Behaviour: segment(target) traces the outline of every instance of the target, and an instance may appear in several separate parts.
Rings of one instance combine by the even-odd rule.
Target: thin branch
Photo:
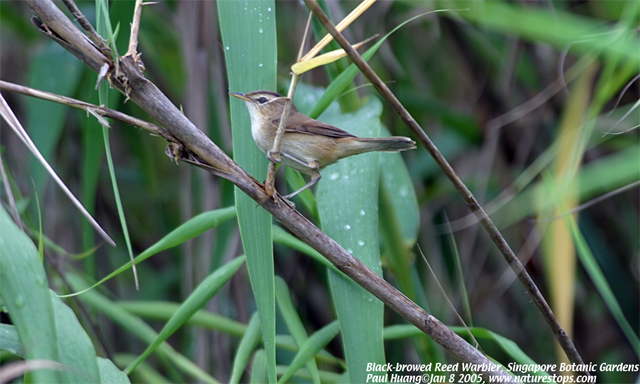
[[[77,6],[73,0],[62,0],[65,5],[85,31],[89,36],[94,43],[103,53],[109,57],[112,55],[111,49],[106,42],[97,32],[91,24]]]
[[[0,157],[0,174],[2,178],[2,181],[5,187],[5,193],[9,201],[8,203],[10,206],[13,212],[15,222],[21,231],[24,231],[24,229],[16,204],[14,196],[11,189],[11,185],[9,181],[8,176],[5,169],[3,160],[1,155]]]
[[[54,102],[78,109],[84,110],[90,113],[120,121],[140,128],[162,137],[168,141],[173,142],[179,142],[168,130],[149,122],[136,118],[115,110],[102,106],[98,106],[90,103],[40,90],[0,80],[0,89],[5,90]]]
[[[276,164],[281,161],[280,158],[280,150],[291,110],[292,101],[295,93],[295,89],[298,83],[299,75],[293,73],[291,82],[279,124],[277,129],[272,148],[268,155],[268,158],[270,162],[265,183],[265,190],[269,196],[273,196],[275,191],[275,182]],[[300,49],[298,55],[298,61],[300,61],[302,55],[308,32],[309,33],[312,14],[310,13],[302,40],[300,44]]]
[[[276,189],[274,188],[275,179],[276,163],[280,162],[280,149],[290,114],[292,103],[292,101],[298,81],[300,75],[293,74],[292,79],[279,124],[276,133],[272,149],[268,155],[270,161],[268,169],[267,178],[265,182],[265,191],[272,197]]]
[[[102,238],[106,240],[112,247],[117,245],[109,236],[106,232],[89,213],[78,199],[73,194],[60,178],[42,155],[26,132],[26,131],[9,106],[3,96],[0,93],[0,115],[14,131],[26,146],[43,166],[53,179],[76,207],[87,219]]]
[[[131,26],[131,31],[129,45],[128,50],[125,56],[128,55],[135,56],[137,53],[138,38],[139,30],[141,19],[141,14],[143,5],[143,0],[136,0],[135,4],[133,20]]]
[[[568,357],[574,363],[583,365],[583,361],[573,343],[556,319],[551,309],[535,284],[500,232],[480,205],[472,193],[460,179],[451,166],[430,139],[425,132],[385,84],[347,41],[331,22],[315,0],[304,0],[307,5],[343,49],[347,52],[349,57],[358,67],[390,105],[393,109],[418,138],[440,167],[462,197],[471,210],[478,218],[484,228],[514,271],[543,316]],[[590,376],[589,372],[585,370],[583,374]]]

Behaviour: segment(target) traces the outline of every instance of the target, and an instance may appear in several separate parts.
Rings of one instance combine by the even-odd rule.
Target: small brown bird
[[[321,177],[319,170],[345,157],[373,151],[394,152],[416,149],[415,142],[407,137],[360,138],[334,126],[315,120],[301,113],[292,105],[288,121],[282,142],[280,151],[283,164],[306,174],[310,175],[311,179],[304,187],[285,197],[289,199],[306,189],[314,185]],[[251,117],[251,129],[253,138],[259,148],[266,154],[270,154],[285,104],[286,98],[276,92],[263,90],[245,94],[235,93],[230,94],[245,101]]]

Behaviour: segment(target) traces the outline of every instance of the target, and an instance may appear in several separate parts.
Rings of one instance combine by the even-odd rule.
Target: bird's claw
[[[267,153],[267,157],[269,161],[276,163],[281,163],[281,156],[280,152],[274,152],[270,150]]]

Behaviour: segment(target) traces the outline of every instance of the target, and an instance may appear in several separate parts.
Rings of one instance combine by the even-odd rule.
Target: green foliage
[[[45,157],[116,241],[117,249],[96,241],[95,232],[58,192],[10,132],[0,136],[0,155],[28,237],[12,223],[4,181],[0,194],[0,295],[6,315],[0,327],[0,365],[15,359],[45,359],[65,364],[59,369],[29,371],[24,382],[364,382],[366,363],[402,362],[454,362],[440,347],[347,278],[317,252],[274,222],[270,215],[230,183],[164,157],[164,142],[113,120],[109,135],[111,161],[106,162],[96,119],[56,104],[2,92]],[[352,43],[376,34],[382,35],[360,51],[402,102],[485,207],[551,303],[570,302],[558,310],[571,314],[565,326],[588,363],[638,363],[638,190],[640,155],[638,132],[638,1],[517,3],[496,1],[402,1],[377,3],[344,32]],[[474,217],[425,150],[420,148],[400,154],[366,154],[343,160],[323,171],[319,186],[296,197],[297,208],[344,247],[420,305],[501,365],[561,362],[549,330]],[[240,100],[229,100],[228,93],[283,89],[299,49],[307,14],[298,2],[250,1],[164,2],[143,9],[139,47],[148,77],[257,180],[264,181],[268,162],[252,140],[247,109]],[[2,79],[100,104],[93,75],[74,57],[30,26],[31,11],[20,2],[0,2]],[[304,74],[293,101],[298,110],[361,136],[412,135],[345,58],[336,64]],[[123,54],[128,42],[133,1],[110,3],[111,25],[120,32],[110,40]],[[277,189],[284,194],[307,182],[302,175],[279,167]],[[141,285],[136,292],[129,270],[131,266],[120,220],[125,214]],[[108,106],[146,120],[150,117],[111,89]],[[596,372],[598,382],[633,382],[639,372]],[[554,262],[568,257],[549,243],[573,246],[575,269],[561,270]],[[356,2],[323,2],[329,14],[349,13]],[[92,23],[96,14],[93,2],[78,4]],[[117,178],[123,214],[113,196],[111,177]],[[554,289],[559,278],[572,287],[558,294]],[[571,172],[558,173],[567,155],[572,162]],[[33,245],[43,242],[44,264]],[[455,311],[462,313],[469,328],[461,326]],[[64,303],[55,295],[76,294]],[[573,138],[568,145],[560,139],[568,132]],[[68,256],[89,255],[80,261]]]

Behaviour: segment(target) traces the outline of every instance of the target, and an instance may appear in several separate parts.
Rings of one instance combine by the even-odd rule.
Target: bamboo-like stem
[[[458,176],[454,170],[425,132],[395,96],[361,56],[348,42],[329,20],[327,16],[315,0],[303,0],[327,30],[347,53],[350,58],[384,98],[398,115],[419,139],[452,183],[470,209],[476,216],[497,247],[516,274],[564,350],[571,362],[578,364],[584,364],[582,359],[571,340],[558,322],[549,306],[539,290],[500,232],[478,202],[475,197]],[[583,374],[590,376],[589,372],[585,370]]]

